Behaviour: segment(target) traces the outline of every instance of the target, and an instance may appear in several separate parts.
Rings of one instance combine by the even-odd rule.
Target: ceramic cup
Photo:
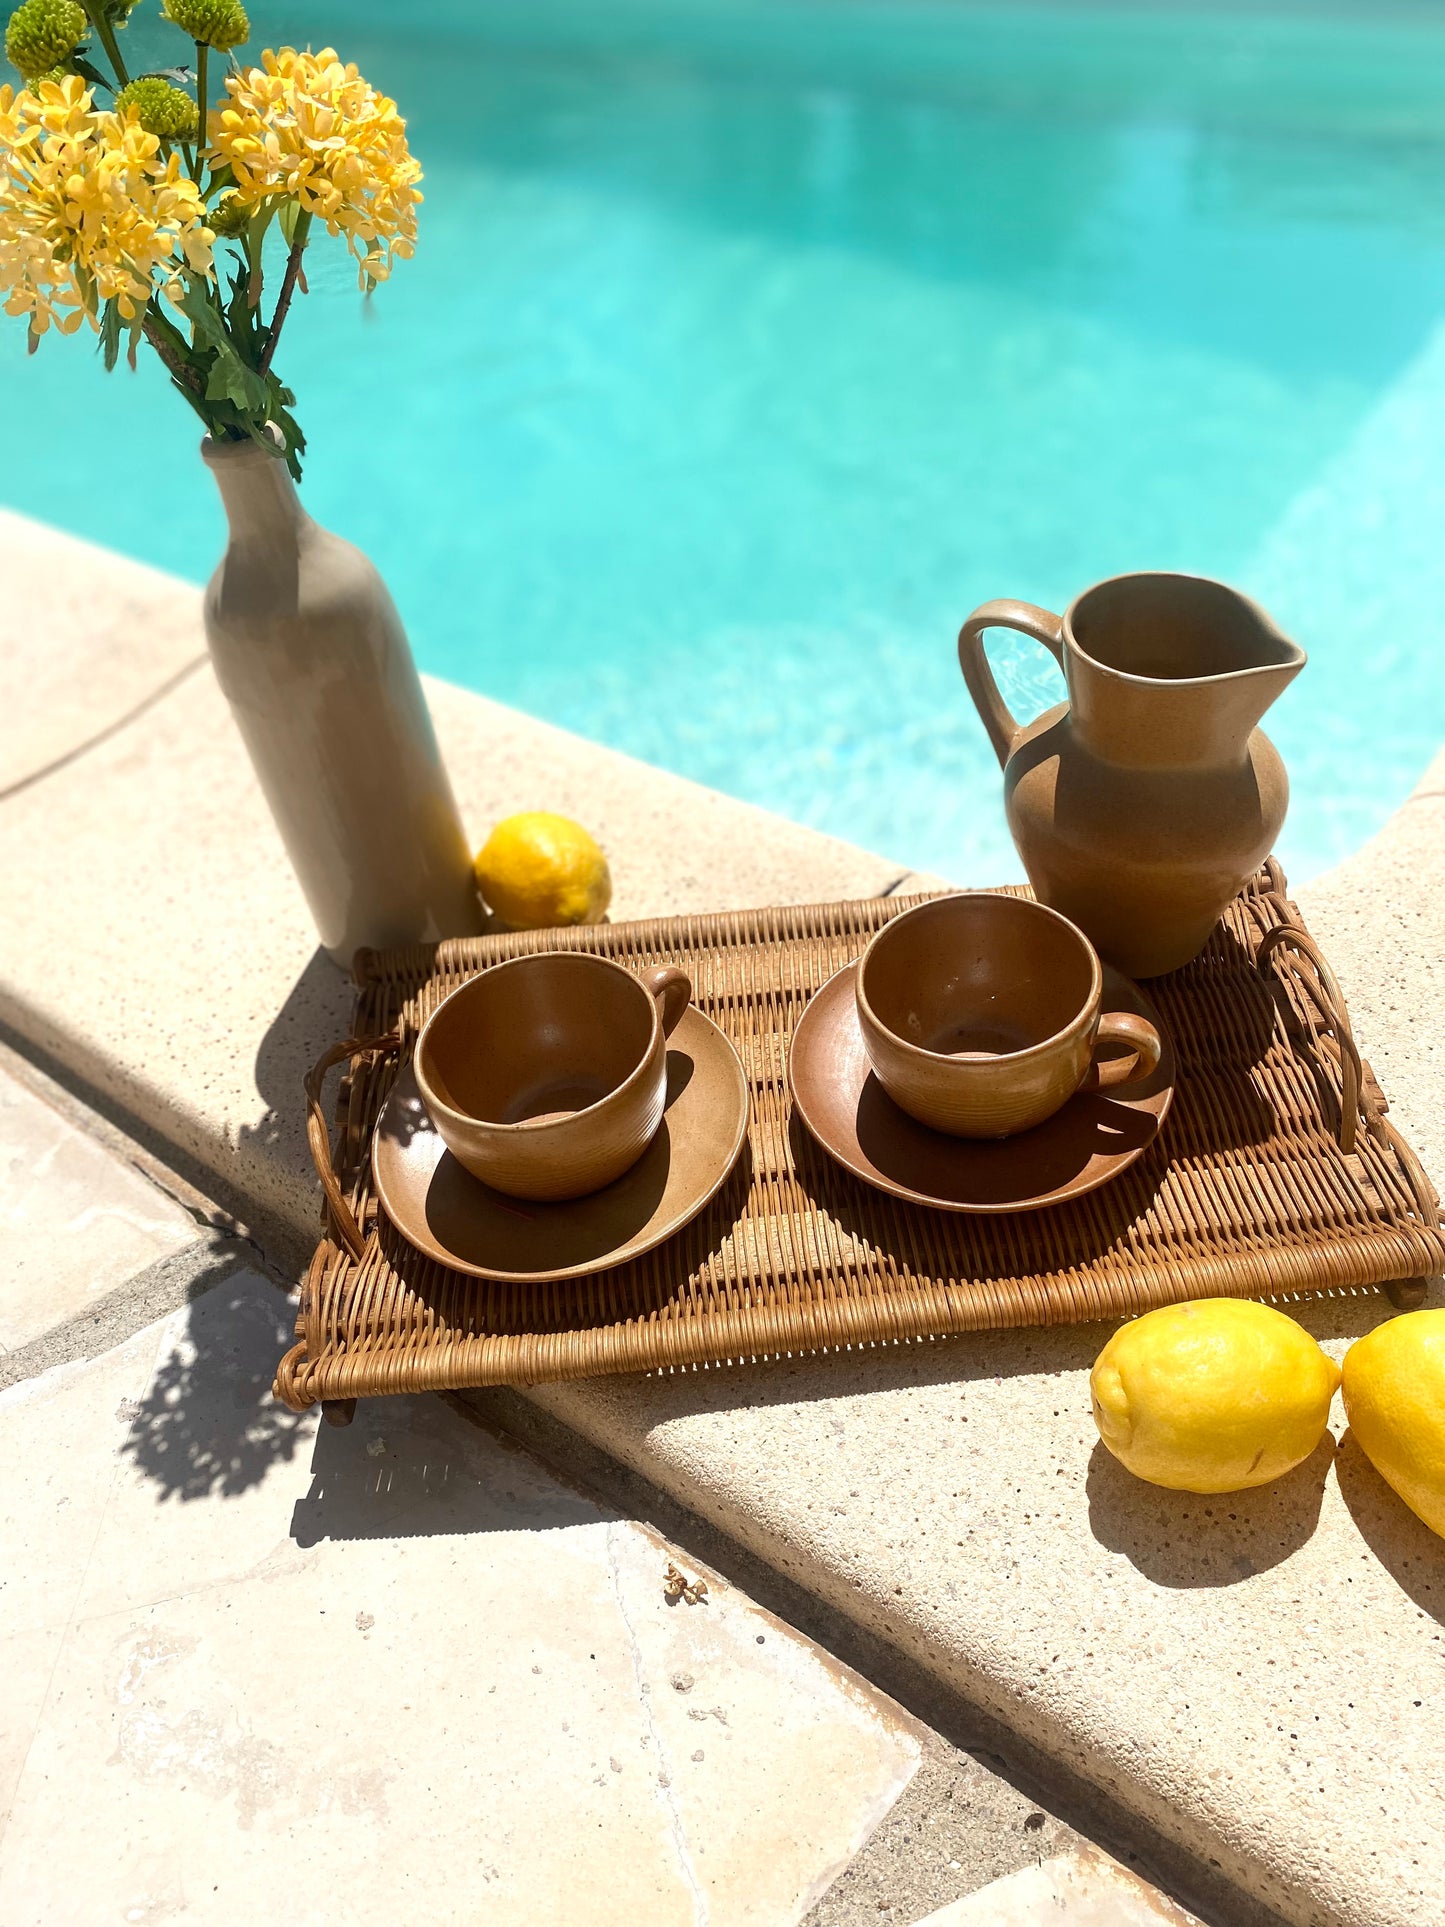
[[[1079,930],[1060,914],[1033,901],[980,892],[935,899],[904,913],[875,935],[856,972],[856,1001],[863,1042],[874,1071],[893,1101],[917,1121],[952,1136],[986,1139],[1010,1136],[1045,1121],[1080,1090],[1106,1090],[1146,1077],[1160,1063],[1161,1039],[1151,1022],[1133,1013],[1101,1013],[1102,971],[1097,953]],[[1128,1044],[1130,1055],[1096,1062],[1096,1049],[1108,1041]]]
[[[666,1090],[666,1041],[691,1002],[691,984],[682,971],[664,966],[636,975],[606,959],[574,952],[550,952],[516,958],[469,980],[443,1001],[422,1030],[413,1061],[418,1085],[443,1143],[466,1170],[499,1192],[527,1200],[556,1201],[589,1195],[617,1179],[643,1155],[662,1121]]]

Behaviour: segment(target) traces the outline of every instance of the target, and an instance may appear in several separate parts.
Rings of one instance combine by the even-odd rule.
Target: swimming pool
[[[953,656],[958,620],[979,600],[1004,593],[1059,607],[1085,582],[1133,566],[1217,573],[1262,599],[1313,658],[1267,724],[1290,764],[1295,798],[1281,853],[1297,878],[1351,850],[1401,800],[1445,734],[1445,540],[1445,33],[1425,12],[1255,11],[730,0],[432,0],[404,14],[375,0],[260,0],[252,45],[330,39],[400,100],[428,176],[420,252],[363,315],[343,253],[321,249],[282,358],[312,444],[304,493],[315,515],[368,549],[392,585],[423,667],[915,865],[980,884],[1017,875],[992,760]],[[151,369],[107,379],[84,345],[50,340],[27,365],[17,325],[0,331],[8,453],[0,500],[200,580],[219,553],[222,525],[189,415]],[[1000,644],[1016,710],[1052,697],[1051,667],[1028,643]]]

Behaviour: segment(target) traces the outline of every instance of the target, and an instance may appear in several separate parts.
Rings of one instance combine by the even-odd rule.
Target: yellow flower
[[[179,300],[181,266],[208,272],[214,238],[196,185],[182,174],[179,157],[161,160],[159,139],[142,128],[137,113],[96,112],[83,80],[75,77],[37,82],[34,89],[18,93],[0,86],[0,290],[7,313],[28,316],[33,338],[52,323],[71,334],[87,320],[96,327],[102,304],[114,296],[122,319],[138,331],[146,306],[157,287]]]
[[[270,199],[289,200],[324,221],[331,234],[342,234],[360,265],[361,284],[368,288],[388,276],[394,258],[413,254],[421,169],[411,155],[395,102],[373,90],[353,65],[343,65],[330,47],[315,55],[287,48],[263,53],[261,65],[227,77],[231,104],[212,113],[209,132],[216,159],[230,164],[241,204],[254,207]]]

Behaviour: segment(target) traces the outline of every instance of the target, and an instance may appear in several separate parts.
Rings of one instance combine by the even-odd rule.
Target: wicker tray
[[[1115,1182],[1076,1202],[1035,1213],[974,1218],[913,1207],[869,1189],[834,1165],[790,1114],[785,1071],[789,1038],[809,996],[907,902],[883,899],[464,940],[358,957],[356,1035],[327,1052],[308,1080],[310,1140],[324,1184],[326,1229],[304,1282],[295,1344],[278,1366],[276,1394],[295,1410],[323,1400],[341,1422],[355,1397],[747,1360],[992,1327],[1107,1318],[1198,1295],[1276,1296],[1388,1285],[1400,1304],[1419,1300],[1409,1283],[1445,1270],[1439,1199],[1415,1156],[1386,1117],[1384,1096],[1356,1049],[1339,989],[1271,863],[1234,902],[1198,961],[1149,987],[1173,1032],[1181,1067],[1175,1102],[1159,1142]],[[529,949],[591,949],[636,965],[675,961],[691,973],[697,1000],[737,1046],[752,1086],[750,1140],[730,1181],[694,1224],[652,1253],[620,1269],[554,1285],[482,1284],[421,1257],[380,1213],[369,1189],[369,1140],[379,1109],[427,1014],[467,975]],[[345,1061],[334,1162],[319,1094],[328,1068]]]

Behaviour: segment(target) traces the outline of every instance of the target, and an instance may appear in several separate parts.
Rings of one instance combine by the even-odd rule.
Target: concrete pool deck
[[[741,1545],[1293,1923],[1433,1927],[1445,1911],[1445,1547],[1398,1504],[1348,1442],[1274,1486],[1217,1507],[1133,1485],[1093,1443],[1085,1380],[1103,1328],[1011,1332],[751,1370],[535,1388],[528,1405],[640,1473]],[[80,1082],[182,1161],[274,1250],[294,1260],[313,1239],[317,1205],[298,1101],[303,1070],[349,1025],[350,987],[323,957],[203,653],[197,593],[131,563],[0,516],[0,562],[10,583],[34,581],[37,542],[67,591],[43,616],[15,592],[0,614],[10,705],[0,746],[0,866],[8,894],[0,938],[0,1020],[24,1048]],[[619,916],[870,894],[899,887],[901,867],[624,759],[441,683],[427,689],[470,834],[520,806],[559,807],[592,826],[613,858]],[[1299,896],[1348,996],[1358,1038],[1426,1168],[1445,1171],[1445,757],[1376,841]],[[1365,1296],[1306,1307],[1300,1314],[1334,1351],[1389,1311]]]

